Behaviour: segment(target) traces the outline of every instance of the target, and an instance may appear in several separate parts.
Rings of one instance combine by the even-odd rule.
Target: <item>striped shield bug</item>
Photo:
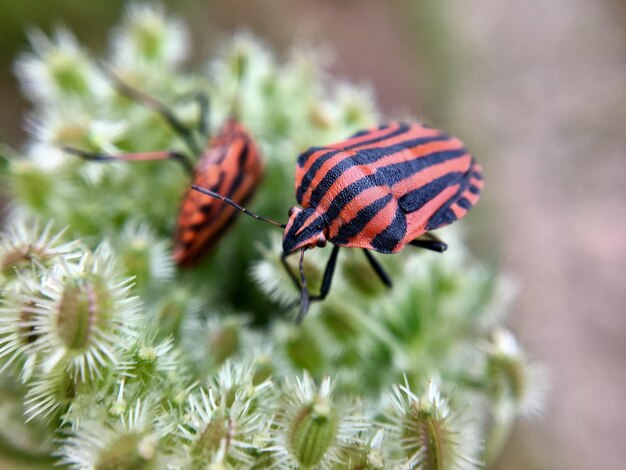
[[[193,189],[224,202],[256,218],[284,228],[282,261],[287,271],[301,293],[301,302],[298,322],[305,316],[311,301],[324,299],[329,292],[340,247],[363,248],[367,259],[377,274],[386,285],[391,286],[389,277],[369,250],[381,253],[397,253],[408,244],[439,252],[446,251],[447,245],[432,234],[433,230],[443,227],[464,216],[477,201],[483,186],[482,170],[460,140],[436,129],[417,123],[393,122],[358,132],[346,140],[321,147],[314,147],[298,156],[295,177],[296,200],[300,206],[290,208],[288,224],[281,224],[251,213],[229,198],[210,189],[194,185]],[[307,288],[303,265],[305,250],[323,246],[332,244],[333,248],[325,269],[319,294],[311,295]],[[286,261],[287,255],[300,251],[299,278],[291,271]]]
[[[201,186],[224,195],[238,203],[245,204],[252,196],[263,175],[263,164],[258,147],[253,137],[237,119],[231,115],[215,135],[210,139],[204,150],[200,149],[192,129],[185,126],[165,104],[125,83],[105,67],[105,72],[110,78],[118,91],[130,99],[158,113],[178,135],[182,138],[192,155],[198,156],[195,166],[186,154],[175,151],[148,151],[115,155],[91,152],[69,147],[63,148],[67,152],[92,161],[150,161],[172,159],[183,165],[195,185]],[[191,267],[198,263],[215,245],[235,220],[236,209],[208,199],[188,188],[182,200],[174,236],[173,259],[179,267]],[[208,111],[208,99],[202,93],[194,96],[198,101],[200,109],[199,132],[208,137],[207,115]]]

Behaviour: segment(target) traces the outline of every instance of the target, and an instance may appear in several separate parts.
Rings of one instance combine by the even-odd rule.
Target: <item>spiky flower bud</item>
[[[340,452],[340,461],[346,464],[343,467],[351,470],[381,470],[388,467],[386,465],[387,459],[385,450],[383,447],[384,437],[384,433],[383,429],[372,428],[371,432],[374,436],[369,440],[364,439],[352,442],[342,448]]]
[[[161,338],[171,336],[177,343],[186,334],[191,334],[197,325],[201,303],[200,299],[194,297],[191,289],[183,286],[177,286],[167,290],[155,308],[155,313],[154,317],[155,323],[159,326],[157,336]],[[195,324],[187,331],[183,331],[186,324],[191,323]]]
[[[61,417],[68,409],[72,402],[82,390],[84,392],[89,386],[93,384],[90,380],[84,377],[77,377],[75,373],[63,364],[58,364],[50,370],[39,374],[35,380],[28,385],[28,391],[25,398],[26,414],[28,421],[37,418],[42,418],[52,421]]]
[[[26,93],[33,99],[44,102],[60,99],[90,98],[106,89],[102,79],[95,70],[87,54],[70,31],[63,28],[57,28],[52,39],[48,38],[39,30],[30,31],[29,38],[33,51],[23,54],[18,60],[15,65],[16,74],[21,78],[22,85]]]
[[[188,50],[188,33],[184,24],[180,20],[166,15],[161,5],[156,4],[142,3],[134,3],[126,11],[125,20],[114,36],[113,47],[113,57],[117,64],[130,67],[136,67],[145,64],[175,65],[180,62],[186,57]]]
[[[321,461],[329,446],[335,438],[337,433],[337,412],[321,397],[301,409],[299,415],[295,417],[291,428],[292,434],[289,442],[292,453],[298,462],[306,468],[316,465]]]
[[[479,449],[474,441],[468,427],[459,425],[460,415],[450,408],[447,400],[442,397],[437,386],[432,380],[421,399],[411,391],[407,384],[392,386],[393,393],[385,395],[390,409],[386,415],[391,424],[389,426],[392,442],[399,444],[401,454],[397,461],[397,466],[427,470],[441,470],[451,468],[460,468],[465,469],[478,468],[481,464],[475,459]]]
[[[323,468],[329,467],[332,462],[342,463],[340,450],[364,427],[353,407],[347,404],[336,404],[332,397],[333,386],[329,376],[325,377],[318,388],[306,372],[302,378],[296,378],[295,382],[288,381],[285,386],[284,397],[277,410],[276,424],[279,428],[274,445],[268,449],[272,453],[277,466],[281,468],[288,467],[310,468],[321,464]]]
[[[182,450],[181,460],[188,460],[190,464],[205,467],[209,465],[232,465],[237,468],[241,467],[250,468],[261,452],[256,441],[257,436],[266,434],[271,423],[271,416],[266,408],[259,407],[259,400],[264,400],[266,394],[269,390],[269,381],[256,386],[251,383],[252,373],[252,365],[235,365],[227,361],[207,389],[202,388],[189,398],[188,407],[183,425],[179,427],[180,437],[184,443]]]
[[[145,470],[164,468],[160,453],[160,437],[155,431],[152,424],[152,417],[153,411],[147,406],[138,401],[130,411],[123,414],[113,422],[104,422],[96,420],[86,421],[72,431],[59,452],[61,463],[67,465],[73,469],[79,469],[96,468],[106,470],[130,469]]]
[[[25,382],[29,379],[37,363],[37,356],[33,346],[40,337],[33,321],[34,311],[36,304],[31,298],[38,292],[36,282],[25,278],[21,278],[22,282],[19,293],[8,291],[0,301],[0,375],[6,370],[19,371],[20,378]]]
[[[135,384],[137,389],[143,392],[149,391],[153,387],[161,387],[165,399],[171,399],[177,392],[179,388],[187,385],[187,368],[181,364],[180,352],[175,347],[172,339],[168,338],[159,342],[151,335],[143,335],[138,341],[127,347],[127,353],[117,366],[118,371],[131,382]],[[176,389],[176,391],[167,390],[170,388]]]
[[[137,334],[139,299],[130,295],[131,280],[119,277],[108,247],[103,244],[95,253],[85,253],[77,265],[58,266],[43,282],[40,295],[34,300],[38,306],[33,310],[33,324],[40,336],[34,348],[46,356],[45,368],[50,369],[60,362],[68,363],[82,379],[99,375],[102,368],[115,363],[119,360],[119,354]]]
[[[512,333],[504,329],[495,329],[492,334],[491,342],[485,346],[487,353],[486,374],[489,379],[489,384],[491,396],[498,405],[498,412],[504,417],[519,413],[529,415],[538,414],[541,410],[544,395],[547,388],[547,381],[545,372],[542,367],[528,361]]]
[[[38,221],[27,221],[23,219],[19,219],[9,226],[6,232],[0,234],[0,280],[13,277],[16,273],[33,268],[44,269],[54,262],[62,260],[68,262],[77,259],[80,255],[79,249],[80,245],[77,241],[63,243],[64,229],[54,234],[52,230],[53,223],[49,222],[42,229]]]
[[[174,267],[170,251],[167,247],[169,242],[158,238],[151,228],[146,223],[129,222],[124,226],[119,240],[116,244],[118,258],[126,273],[135,276],[135,282],[139,288],[145,288],[153,283],[158,283],[169,280],[174,275]]]

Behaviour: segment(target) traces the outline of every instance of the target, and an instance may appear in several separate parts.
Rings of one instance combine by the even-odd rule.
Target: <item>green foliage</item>
[[[442,256],[408,248],[401,256],[379,257],[395,281],[392,291],[381,285],[358,250],[343,250],[333,288],[326,302],[314,305],[301,327],[292,323],[298,294],[280,264],[280,235],[273,227],[241,219],[202,264],[182,272],[171,262],[171,238],[181,198],[190,182],[176,162],[112,163],[86,162],[62,151],[64,145],[111,153],[169,149],[187,151],[182,141],[157,114],[121,95],[96,61],[67,30],[58,30],[51,39],[36,31],[31,34],[33,51],[17,59],[16,71],[33,106],[28,122],[32,138],[23,157],[9,159],[3,171],[13,205],[6,232],[0,237],[0,373],[4,423],[0,450],[47,466],[52,455],[73,468],[381,468],[408,466],[420,468],[472,468],[496,454],[503,433],[520,413],[537,410],[538,370],[525,359],[512,335],[498,328],[512,290],[507,282],[470,259],[457,232],[448,230],[443,235],[452,248]],[[283,63],[256,40],[244,35],[233,38],[199,73],[182,72],[188,41],[184,24],[156,7],[134,5],[114,33],[106,63],[122,80],[167,104],[188,127],[198,128],[201,108],[188,96],[204,91],[211,99],[210,125],[215,131],[233,111],[259,142],[267,169],[251,209],[282,221],[293,198],[294,158],[306,148],[338,140],[378,120],[370,93],[327,77],[311,51],[296,51]],[[314,249],[305,262],[312,290],[318,289],[328,251]],[[13,443],[6,432],[15,428],[34,438]],[[480,442],[486,442],[490,454],[485,456]]]

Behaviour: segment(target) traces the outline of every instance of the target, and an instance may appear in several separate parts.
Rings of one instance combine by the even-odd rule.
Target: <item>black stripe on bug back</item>
[[[388,188],[401,181],[428,167],[456,158],[463,156],[468,152],[463,148],[452,151],[445,151],[424,155],[423,157],[399,164],[395,164],[380,168],[371,175],[367,175],[342,189],[335,197],[324,214],[325,218],[328,223],[337,218],[346,203],[350,201],[360,193],[365,190],[374,186],[379,186]]]
[[[359,210],[354,218],[340,227],[337,235],[330,240],[332,244],[345,245],[353,237],[359,234],[363,229],[379,212],[385,208],[393,198],[393,194],[387,194]]]
[[[474,159],[473,159],[469,170],[467,171],[459,182],[459,188],[453,196],[440,208],[430,217],[426,226],[425,230],[428,231],[448,225],[458,219],[451,207],[455,203],[468,211],[472,206],[469,200],[463,197],[463,194],[468,190],[472,178],[478,179],[475,174],[480,174],[474,170],[473,170],[475,163]]]
[[[355,133],[346,139],[347,140],[348,140],[356,138],[370,134],[374,132],[386,129],[390,127],[391,123],[384,123],[386,124],[382,124],[375,128],[371,129],[367,129],[361,130]]]
[[[357,143],[337,149],[323,146],[312,147],[300,155],[297,160],[297,164],[299,167],[303,167],[311,156],[316,152],[326,149],[330,151],[339,151],[351,149],[359,146],[375,144],[386,139],[400,135],[408,131],[410,127],[408,124],[402,123],[396,129],[392,128],[390,124],[384,124],[373,130],[363,130],[358,132],[346,139],[346,141],[366,135],[380,130],[391,129],[390,133]],[[320,157],[326,157],[324,155]]]
[[[400,206],[398,206],[393,221],[381,232],[373,239],[371,245],[374,250],[381,253],[392,253],[400,242],[404,239],[407,229],[406,217]]]
[[[314,180],[318,172],[325,162],[341,152],[365,145],[372,145],[388,139],[396,137],[406,133],[410,130],[409,124],[402,124],[400,127],[385,135],[338,149],[328,149],[328,152],[319,156],[304,175],[296,193],[296,197],[299,204],[302,204],[302,198]],[[323,150],[325,147],[314,147],[298,158],[298,166],[303,167],[309,157],[318,150]],[[301,158],[305,155],[307,156],[301,162]],[[332,171],[337,165],[329,170]],[[386,156],[382,154],[381,158]],[[372,150],[379,150],[377,149],[369,149]]]
[[[313,191],[308,206],[316,207],[329,189],[343,174],[347,170],[353,167],[363,165],[365,166],[404,150],[435,142],[445,142],[451,138],[446,134],[414,139],[385,147],[359,150],[357,154],[343,159],[327,172]],[[375,173],[379,178],[382,184],[392,185],[420,171],[425,168],[467,154],[465,148],[461,148],[430,153],[409,160],[388,165],[377,169]]]
[[[461,197],[455,202],[462,208],[468,210],[472,207],[472,203],[466,198],[465,197]]]
[[[405,123],[400,123],[398,127],[394,129],[389,125],[383,125],[373,131],[362,131],[362,133],[357,133],[347,139],[348,141],[370,133],[382,130],[389,129],[391,132],[365,141],[357,142],[347,146],[342,147],[343,150],[350,150],[362,146],[375,144],[401,135],[406,133],[412,129],[412,125]]]
[[[398,202],[400,206],[405,213],[411,213],[416,211],[423,207],[426,203],[434,198],[448,187],[458,184],[460,180],[464,177],[464,173],[458,172],[453,172],[442,176],[430,182],[419,188],[413,190],[407,193],[398,199]]]

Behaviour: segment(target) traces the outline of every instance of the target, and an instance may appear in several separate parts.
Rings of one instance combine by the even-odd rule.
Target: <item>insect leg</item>
[[[374,270],[380,279],[387,287],[392,288],[392,282],[389,276],[381,265],[367,249],[362,249],[365,255],[371,266]]]
[[[339,246],[334,245],[332,251],[326,266],[323,277],[322,283],[319,294],[310,297],[310,300],[313,301],[321,300],[325,299],[330,289],[335,269],[336,263],[338,256]]]
[[[304,270],[304,254],[307,248],[302,248],[301,251],[299,263],[300,279],[301,297],[301,301],[300,310],[298,315],[296,319],[296,323],[299,324],[301,323],[309,308],[310,298],[309,292],[307,286]]]
[[[281,262],[283,265],[290,278],[293,282],[297,290],[298,288],[298,291],[301,287],[300,283],[297,277],[290,268],[290,267],[286,260],[287,256],[291,253],[282,253],[281,258]]]
[[[304,273],[304,267],[303,263],[304,257],[304,250],[301,251],[300,264],[299,263],[300,275],[300,279],[292,272],[286,260],[287,254],[283,253],[281,256],[281,261],[297,289],[301,290],[301,303],[300,312],[297,318],[297,323],[301,322],[303,317],[308,311],[310,302],[322,300],[327,296],[331,286],[339,250],[339,246],[334,246],[326,266],[323,277],[322,284],[319,294],[311,296],[308,290]]]
[[[78,156],[87,160],[96,161],[150,161],[171,159],[176,161],[183,165],[183,166],[188,173],[193,174],[193,165],[190,161],[187,156],[179,152],[173,151],[156,151],[129,153],[114,155],[105,153],[91,152],[78,149],[71,147],[64,147],[63,150],[68,153]]]
[[[167,106],[155,98],[125,83],[111,70],[106,65],[102,65],[102,69],[114,84],[118,91],[130,99],[158,113],[185,142],[193,155],[199,155],[201,151],[191,132],[175,115]]]
[[[447,250],[448,245],[435,236],[428,232],[412,241],[408,244],[415,246],[427,249],[433,251],[441,253]]]

